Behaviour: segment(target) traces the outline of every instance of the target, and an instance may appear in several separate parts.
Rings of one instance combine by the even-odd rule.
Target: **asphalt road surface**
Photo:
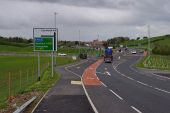
[[[170,80],[168,79],[157,76],[151,73],[146,73],[135,68],[134,65],[141,57],[140,55],[136,54],[135,55],[131,55],[121,56],[121,58],[119,61],[117,57],[121,55],[114,56],[114,61],[111,63],[102,63],[98,68],[96,72],[96,73],[98,77],[102,83],[102,86],[86,86],[88,93],[97,109],[99,113],[170,113]]]
[[[94,113],[94,112],[86,96],[82,86],[77,84],[71,84],[71,81],[80,81],[80,78],[86,68],[90,65],[96,61],[96,59],[90,58],[92,59],[85,60],[81,62],[75,64],[62,67],[56,69],[56,71],[61,73],[61,78],[58,83],[56,83],[54,87],[49,91],[38,106],[35,110],[34,113]]]
[[[137,54],[131,55],[133,54],[122,52],[124,53],[118,53],[114,55],[114,59],[112,63],[101,63],[100,67],[95,67],[100,63],[95,63],[95,65],[91,65],[97,60],[92,58],[74,65],[62,67],[56,70],[63,74],[60,80],[48,93],[43,100],[39,105],[35,111],[35,113],[43,113],[41,112],[50,113],[110,113],[170,113],[170,79],[142,70],[135,68],[135,63],[142,58],[142,54]],[[75,85],[71,84],[72,80],[76,81],[80,81],[80,77],[82,76],[85,71],[87,76],[84,75],[86,79],[87,84],[85,84],[85,88],[88,94],[87,96],[91,99],[91,103],[87,98],[83,89],[81,85]],[[98,79],[97,84],[92,82],[93,80],[96,81],[94,75]],[[100,83],[99,85],[98,80]]]

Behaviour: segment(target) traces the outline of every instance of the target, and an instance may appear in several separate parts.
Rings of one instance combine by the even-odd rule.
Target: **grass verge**
[[[55,73],[55,74],[53,78],[51,76],[51,68],[49,67],[51,62],[51,59],[46,57],[45,58],[41,58],[41,70],[42,68],[41,77],[41,81],[38,81],[37,83],[37,71],[35,71],[37,66],[37,58],[29,57],[0,57],[1,64],[0,67],[0,109],[5,108],[7,108],[9,104],[7,100],[7,99],[9,96],[9,82],[11,86],[10,89],[11,96],[14,97],[18,95],[34,91],[46,92],[59,78],[60,77],[59,73]],[[57,66],[59,66],[72,63],[75,62],[72,58],[66,57],[59,57],[61,58],[56,58]],[[9,80],[8,75],[9,72],[11,72],[11,82],[7,81]],[[22,72],[20,77],[20,71]],[[30,71],[27,70],[29,69]]]
[[[40,91],[45,92],[55,84],[55,82],[59,80],[60,76],[60,74],[58,73],[54,73],[54,75],[55,76],[51,77],[51,72],[50,68],[46,70],[43,75],[41,79],[41,81],[39,81],[33,84],[24,90],[24,94],[25,92],[36,91]]]
[[[155,55],[151,55],[149,58],[149,56],[145,57],[140,61],[137,63],[137,67],[144,68],[153,69],[166,70],[170,70],[170,56]]]

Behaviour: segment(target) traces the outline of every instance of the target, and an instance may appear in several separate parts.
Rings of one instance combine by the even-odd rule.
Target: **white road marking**
[[[162,76],[152,73],[152,75],[156,76],[160,78],[169,79],[170,81],[170,78]]]
[[[83,82],[82,83],[82,85],[85,93],[91,106],[92,106],[93,110],[95,113],[99,113],[92,101],[88,93],[87,92],[87,91]],[[82,79],[82,78],[84,74],[83,72],[83,75],[81,76],[76,73],[74,73],[74,72],[69,70],[68,67],[71,67],[82,64],[88,61],[87,59],[85,62],[83,62],[73,65],[65,67],[65,70],[79,77],[80,77],[81,81],[84,81]]]
[[[71,84],[74,85],[82,85],[82,82],[80,81],[71,81]]]
[[[116,72],[125,77],[138,83],[142,85],[144,85],[148,87],[153,88],[157,90],[162,91],[162,92],[170,94],[170,92],[162,89],[158,88],[155,87],[142,82],[136,80],[123,74],[117,70],[117,67],[122,63],[120,63],[115,67],[113,67]],[[158,74],[158,76],[159,76],[159,75]],[[169,78],[168,77],[168,79],[169,79]]]
[[[136,111],[136,112],[141,113],[142,113],[142,112],[133,106],[130,107]]]
[[[129,78],[127,79],[134,80],[134,79],[130,77],[126,77]]]
[[[80,67],[77,67],[77,69],[80,69]]]
[[[110,89],[108,90],[111,92],[117,97],[121,100],[123,100],[123,98],[121,97],[112,90]]]
[[[170,78],[158,75],[154,73],[150,73],[153,74],[151,75],[146,75],[144,76],[153,77],[153,76],[151,76],[154,75],[155,76],[157,76],[157,77],[155,78],[163,81],[167,81],[164,79],[169,79],[170,81]],[[135,63],[131,65],[130,64],[130,69],[138,73],[140,73],[140,72],[136,70],[133,68],[132,69],[132,65],[136,64]],[[156,78],[158,77],[159,77],[160,78]],[[158,79],[161,78],[163,79]],[[139,60],[140,60],[140,59],[139,58]]]
[[[101,82],[104,87],[108,87],[102,82]]]
[[[150,86],[149,85],[139,81],[136,81],[139,83],[146,86]]]
[[[159,88],[154,88],[157,90],[170,94],[170,92]]]
[[[110,76],[112,75],[107,71],[106,74]]]
[[[166,81],[164,82],[168,81],[164,78],[157,77],[155,78],[162,81]]]

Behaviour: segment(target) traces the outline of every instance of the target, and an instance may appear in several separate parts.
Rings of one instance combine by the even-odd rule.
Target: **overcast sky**
[[[166,34],[170,34],[170,0],[0,0],[0,36],[20,36],[28,38],[32,38],[32,31],[33,27],[54,27],[54,12],[57,12],[57,26],[59,29],[59,39],[66,40],[78,40],[78,32],[80,29],[81,35],[81,40],[91,40],[96,39],[99,34],[99,39],[102,40],[118,36],[127,36],[133,38],[147,36],[147,25],[150,24],[151,28],[151,35],[154,36],[162,35]]]

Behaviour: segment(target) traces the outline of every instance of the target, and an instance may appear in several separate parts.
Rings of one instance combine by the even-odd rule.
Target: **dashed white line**
[[[170,94],[170,92],[159,88],[154,88],[157,90]]]
[[[145,86],[149,86],[149,85],[139,81],[136,81],[139,83]]]
[[[121,100],[123,100],[123,98],[121,97],[112,90],[110,89],[108,90],[111,92],[117,97]]]
[[[102,82],[101,82],[104,87],[107,87],[107,85],[106,85]]]
[[[117,66],[119,66],[120,62],[114,69],[116,72],[125,77],[138,83],[145,86],[156,89],[157,90],[162,91],[162,92],[170,94],[170,92],[162,89],[158,88],[155,87],[142,82],[136,80],[123,74],[117,70]],[[159,76],[159,75],[158,74],[158,76]]]
[[[142,113],[142,112],[133,106],[130,107],[136,111],[136,112],[141,113]]]

